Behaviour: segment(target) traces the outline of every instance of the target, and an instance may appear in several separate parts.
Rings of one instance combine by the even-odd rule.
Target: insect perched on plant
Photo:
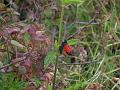
[[[70,55],[72,55],[72,50],[71,46],[67,43],[67,40],[64,40],[59,48],[60,52],[61,55],[63,51],[67,54]]]
[[[67,40],[64,40],[61,44],[59,48],[60,53],[61,55],[64,51],[67,55],[72,56],[73,56],[72,47],[67,43]],[[71,63],[74,63],[75,62],[75,58],[73,57],[71,59]]]

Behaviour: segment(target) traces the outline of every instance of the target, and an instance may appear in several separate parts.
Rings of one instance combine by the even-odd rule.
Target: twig
[[[72,81],[79,82],[81,80],[77,80],[66,78],[63,79],[67,81]]]
[[[98,17],[99,11],[97,9],[93,17],[87,24],[83,26],[80,30],[82,30],[88,26],[92,23],[93,23],[94,20]],[[79,30],[77,30],[77,31],[68,37],[67,39],[70,39],[71,38],[79,32]],[[76,23],[76,22],[75,21],[75,23]]]
[[[63,65],[84,65],[89,64],[100,63],[100,61],[88,61],[90,62],[78,63],[69,63],[59,64],[60,66]]]
[[[56,33],[55,25],[54,27],[53,25],[52,32],[52,38],[51,43],[52,41],[51,45],[51,49],[54,50],[54,40]]]
[[[63,34],[62,43],[66,38],[66,27],[67,21],[65,17],[65,20],[63,22],[64,25],[63,28],[64,26],[63,31],[64,29]]]
[[[88,21],[77,21],[74,23],[81,24],[88,24],[89,22],[90,21],[86,22]],[[101,23],[99,22],[92,22],[89,24],[98,25]]]
[[[17,58],[17,61],[16,62],[12,62],[1,67],[0,66],[0,70],[4,68],[6,68],[12,65],[22,61],[25,60],[26,57],[20,57],[22,58]]]
[[[29,55],[30,57],[30,52],[29,52],[27,53],[22,57],[18,58],[17,57],[14,61],[16,62],[12,62],[1,67],[0,66],[0,70],[4,68],[8,67],[12,65],[20,62],[27,59],[28,57]]]
[[[0,52],[7,52],[7,51],[6,49],[0,49]],[[13,54],[14,56],[14,53],[10,51],[8,51],[9,53]]]
[[[25,76],[28,80],[29,81],[37,88],[37,86],[35,82],[34,83],[32,79],[30,79],[26,74]]]
[[[77,34],[78,32],[82,30],[88,26],[93,22],[94,18],[92,19],[85,25],[79,30],[78,30],[67,38],[67,40],[71,38]]]
[[[8,58],[7,56],[8,60],[10,60],[10,58],[9,47],[8,48],[9,45],[7,40],[6,50],[7,48],[7,54]]]

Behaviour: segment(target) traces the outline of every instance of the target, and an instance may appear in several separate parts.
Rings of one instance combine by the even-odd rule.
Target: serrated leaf
[[[71,39],[67,41],[69,45],[74,45],[78,43],[78,39]]]
[[[72,4],[76,3],[81,4],[85,1],[83,0],[63,0],[63,3],[66,4]]]
[[[50,51],[45,58],[44,62],[45,68],[47,68],[49,64],[53,63],[56,56],[56,53],[52,51]]]
[[[13,40],[11,40],[11,44],[21,48],[24,48],[25,46],[21,44],[17,41]]]

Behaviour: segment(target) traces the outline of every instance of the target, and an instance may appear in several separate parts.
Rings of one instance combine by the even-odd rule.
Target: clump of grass
[[[25,86],[25,82],[23,82],[15,78],[14,74],[10,73],[6,74],[2,73],[4,74],[0,74],[0,90],[23,90],[24,86]]]
[[[79,11],[78,17],[82,18],[82,20],[91,19],[84,16],[87,14],[92,12],[89,12],[92,11],[94,12],[94,7],[95,7],[93,3],[98,4],[100,9],[100,13],[99,20],[103,22],[99,25],[90,25],[90,27],[87,27],[87,30],[82,32],[85,32],[87,36],[81,40],[80,41],[80,45],[82,45],[88,48],[88,55],[93,59],[91,60],[96,60],[100,61],[99,63],[84,65],[79,73],[78,77],[76,83],[72,83],[71,82],[70,87],[66,88],[66,90],[76,90],[82,88],[87,88],[87,86],[91,83],[97,82],[101,83],[104,87],[105,90],[115,90],[113,89],[119,86],[111,80],[113,77],[117,77],[115,73],[119,71],[119,66],[118,68],[116,63],[120,62],[119,61],[118,58],[120,57],[118,48],[119,46],[119,39],[120,39],[119,35],[120,31],[119,29],[120,27],[118,21],[119,21],[118,19],[119,15],[117,11],[119,10],[117,6],[118,6],[117,1],[109,1],[105,3],[109,3],[107,4],[104,3],[106,2],[99,1],[99,0],[95,2],[92,0],[88,3],[84,3],[85,5],[85,7],[79,7],[78,13]],[[75,85],[79,87],[74,88]],[[113,86],[108,86],[111,84]],[[90,5],[91,7],[90,9],[89,7]],[[89,8],[89,11],[87,9]],[[81,83],[83,84],[80,84]]]

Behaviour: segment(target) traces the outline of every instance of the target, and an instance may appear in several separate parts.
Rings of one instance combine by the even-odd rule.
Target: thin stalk
[[[59,31],[58,42],[57,54],[55,64],[55,69],[54,74],[53,85],[52,90],[55,90],[55,85],[56,79],[56,75],[58,67],[58,62],[60,53],[59,55],[59,47],[61,39],[61,36],[63,23],[64,9],[63,1],[61,0],[62,6],[61,16],[60,20],[60,24],[59,29],[60,27]]]
[[[9,47],[8,43],[8,41],[6,47],[7,55],[7,59],[10,60],[10,55],[9,49],[8,45]]]

